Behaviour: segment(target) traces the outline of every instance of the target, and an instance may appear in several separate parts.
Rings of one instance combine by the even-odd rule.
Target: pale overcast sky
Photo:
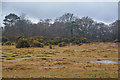
[[[76,16],[82,18],[80,17],[88,16],[98,21],[101,21],[107,23],[111,23],[118,19],[118,2],[2,2],[2,12],[3,16],[2,21],[4,17],[4,16],[9,14],[10,13],[14,13],[20,15],[18,14],[25,13],[33,22],[37,23],[39,20],[40,19],[45,19],[49,18],[54,20],[55,18],[60,16],[65,13],[72,13]]]

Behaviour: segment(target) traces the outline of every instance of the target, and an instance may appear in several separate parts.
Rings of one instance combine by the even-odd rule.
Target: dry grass
[[[44,48],[15,48],[15,46],[3,46],[3,54],[7,56],[5,58],[3,55],[2,59],[6,60],[3,63],[3,77],[10,78],[28,78],[32,77],[37,78],[41,78],[45,77],[50,78],[89,78],[117,78],[118,72],[118,64],[112,64],[94,63],[90,63],[90,61],[103,60],[118,60],[117,48],[117,44],[113,43],[93,43],[89,44],[84,44],[81,46],[70,46],[62,47],[54,46],[54,49],[49,49],[49,46],[45,46]],[[18,55],[14,56],[14,59],[22,59],[20,60],[8,60],[6,59],[10,57],[14,55],[13,54],[17,54]],[[23,59],[27,57],[29,59]],[[11,54],[6,54],[9,53]],[[21,56],[23,57],[20,57]]]

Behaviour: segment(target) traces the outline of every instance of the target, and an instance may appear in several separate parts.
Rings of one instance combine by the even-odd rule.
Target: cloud
[[[95,20],[102,21],[106,23],[110,23],[116,20],[118,16],[117,17],[118,13],[118,8],[117,4],[119,3],[115,2],[3,2],[2,5],[2,11],[4,15],[8,15],[10,13],[15,13],[19,15],[19,14],[24,13],[29,17],[31,18],[29,19],[34,19],[31,21],[35,22],[40,20],[38,19],[47,19],[45,18],[55,19],[55,18],[60,16],[65,13],[69,12],[74,14],[75,15],[79,17],[88,16],[94,18]]]
[[[16,0],[4,0],[1,2],[118,2],[120,0],[18,0],[20,1]]]

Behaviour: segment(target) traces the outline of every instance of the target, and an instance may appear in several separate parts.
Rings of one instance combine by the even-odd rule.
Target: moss
[[[17,57],[23,58],[28,57],[32,57],[29,55],[21,55]]]
[[[56,64],[62,65],[64,63],[62,62],[58,61],[53,64],[57,65]]]
[[[6,58],[6,60],[15,60],[15,58],[13,57],[10,57]]]
[[[46,55],[46,57],[52,57],[52,55]]]
[[[17,52],[13,52],[13,54],[22,54],[18,52]]]
[[[101,50],[97,52],[99,53],[106,52],[102,50]]]
[[[45,55],[39,54],[41,55],[36,55],[36,57],[45,57]]]
[[[10,57],[15,57],[19,55],[17,54],[13,55]]]

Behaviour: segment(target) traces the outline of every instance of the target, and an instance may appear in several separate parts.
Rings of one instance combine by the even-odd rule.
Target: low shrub
[[[50,44],[54,45],[54,40],[50,40],[49,43]]]
[[[16,42],[18,42],[20,38],[24,38],[24,36],[22,35],[18,36],[16,36]]]
[[[90,42],[87,38],[83,37],[81,39],[80,37],[80,42],[83,43],[89,43]]]
[[[52,49],[52,45],[49,45],[49,48]]]
[[[44,44],[39,42],[40,41],[34,40],[32,44],[31,43],[31,47],[44,47]]]
[[[11,41],[7,41],[6,43],[5,41],[5,45],[11,45],[12,44]]]
[[[48,46],[49,44],[49,42],[47,41],[43,43],[45,44],[44,45]]]
[[[62,47],[66,46],[65,42],[62,42],[58,44],[60,46],[58,47]]]
[[[20,38],[16,44],[16,48],[21,48],[30,47],[30,45],[28,41],[26,40],[28,39]]]
[[[2,38],[2,43],[4,43],[8,41],[8,38],[4,36]]]
[[[80,46],[83,45],[81,44],[83,43],[80,43],[76,45]]]
[[[65,38],[64,38],[60,41],[64,42],[68,44],[69,43],[69,39]]]
[[[40,39],[39,42],[41,42],[41,43],[45,41],[42,39]]]
[[[117,38],[116,40],[114,40],[115,43],[120,42]]]
[[[74,45],[79,45],[79,46],[83,44],[78,40],[76,40],[71,43]]]

